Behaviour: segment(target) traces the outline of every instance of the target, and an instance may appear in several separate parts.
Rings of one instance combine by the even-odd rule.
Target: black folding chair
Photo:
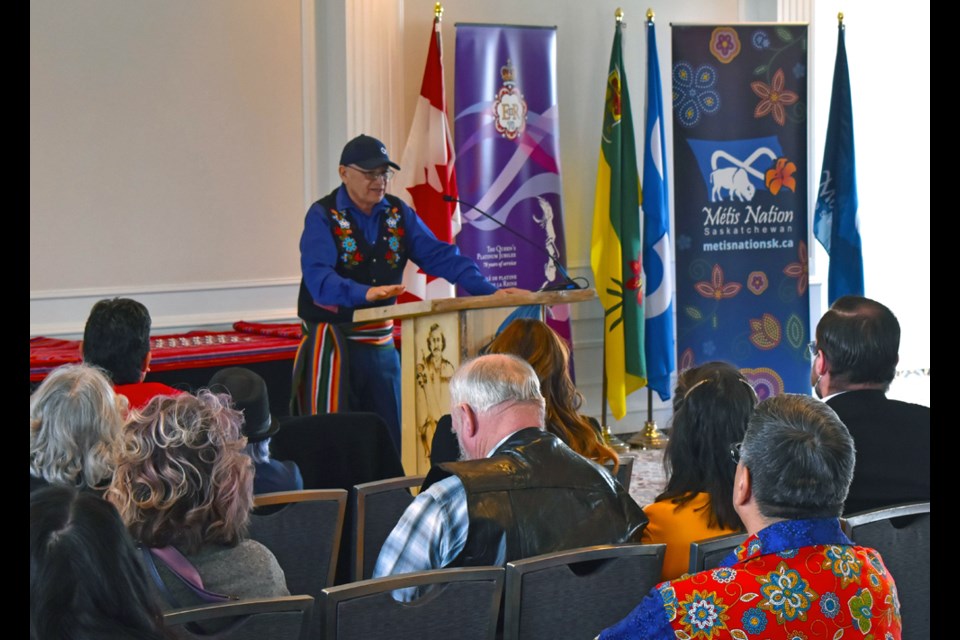
[[[660,579],[666,544],[647,544],[599,545],[550,553],[510,562],[506,564],[503,640],[543,640],[559,638],[592,638],[605,628],[616,623],[628,614]]]
[[[504,583],[504,570],[501,566],[440,569],[376,578],[323,589],[320,607],[325,640],[421,640],[429,638],[467,640],[494,640]],[[394,599],[393,590],[416,587],[425,590],[422,596],[411,602],[400,602]]]
[[[274,598],[248,599],[229,602],[191,606],[168,610],[163,615],[164,625],[178,638],[185,640],[261,640],[266,637],[275,640],[307,640],[309,623],[314,607],[314,597],[306,595],[294,595]],[[226,627],[219,631],[211,633],[203,633],[195,627],[199,622],[229,621]]]
[[[930,638],[930,502],[905,503],[852,514],[844,517],[847,534],[857,545],[877,550],[895,582],[900,603],[903,634],[905,640]]]

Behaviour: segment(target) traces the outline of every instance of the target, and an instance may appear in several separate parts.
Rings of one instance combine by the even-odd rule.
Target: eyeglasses
[[[732,460],[736,464],[740,464],[741,454],[742,442],[738,442],[730,445],[729,454]]]
[[[819,351],[818,345],[816,341],[812,341],[808,343],[808,348],[812,361],[816,358]]]
[[[390,181],[395,174],[393,170],[389,169],[383,170],[372,170],[370,171],[361,169],[355,166],[349,165],[350,168],[364,175],[365,178],[370,182],[376,182],[381,180]]]

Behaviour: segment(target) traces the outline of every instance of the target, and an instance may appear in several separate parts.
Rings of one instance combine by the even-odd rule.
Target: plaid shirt
[[[373,572],[373,578],[445,567],[458,556],[464,547],[467,537],[469,522],[466,491],[460,479],[454,475],[431,485],[427,490],[419,494],[407,509],[383,545]],[[394,591],[394,598],[403,601],[410,601],[418,595],[415,588]]]

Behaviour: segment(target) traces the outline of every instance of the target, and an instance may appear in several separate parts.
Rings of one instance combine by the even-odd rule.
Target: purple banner
[[[484,275],[499,287],[517,287],[533,290],[563,280],[547,253],[565,264],[565,245],[562,212],[556,85],[556,28],[456,24],[454,131],[457,175],[463,226],[455,241],[463,254],[475,259]],[[485,212],[510,229],[505,229],[478,212]]]
[[[678,372],[711,360],[725,360],[740,368],[762,398],[785,392],[810,394],[808,258],[807,57],[807,26],[801,25],[673,26],[672,78],[676,251],[676,287]]]

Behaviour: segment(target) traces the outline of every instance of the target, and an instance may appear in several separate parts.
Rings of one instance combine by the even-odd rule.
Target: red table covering
[[[187,333],[155,335],[151,337],[151,370],[158,371],[201,367],[241,365],[249,363],[294,358],[301,339],[300,323],[281,324],[238,321],[233,326],[234,331],[192,331]],[[53,369],[61,365],[81,361],[79,340],[66,340],[39,336],[30,339],[30,382],[39,382]]]

